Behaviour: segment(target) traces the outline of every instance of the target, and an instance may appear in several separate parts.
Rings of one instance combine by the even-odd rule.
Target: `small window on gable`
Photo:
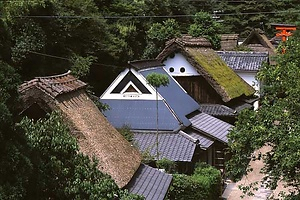
[[[181,67],[180,70],[181,73],[184,73],[185,72],[185,68],[183,67]]]
[[[174,72],[174,68],[172,67],[170,67],[169,70],[171,73]]]
[[[130,93],[128,92],[133,93],[138,93],[138,91],[131,85],[123,92],[126,93]]]

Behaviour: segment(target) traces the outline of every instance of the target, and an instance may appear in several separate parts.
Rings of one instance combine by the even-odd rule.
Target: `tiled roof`
[[[158,68],[154,68],[142,70],[138,71],[146,78],[148,74],[152,73],[156,73],[163,74],[167,75],[169,79],[169,83],[168,86],[164,87],[159,87],[158,90],[159,94],[165,99],[167,103],[174,112],[174,113],[186,127],[190,125],[190,121],[186,118],[186,114],[187,115],[198,109],[199,109],[199,104],[191,97],[187,94],[184,90],[171,75],[166,72],[163,68],[164,67],[156,67]]]
[[[130,193],[138,194],[144,196],[146,200],[164,200],[170,186],[172,180],[172,176],[169,174],[167,174],[156,169],[143,164],[141,164],[139,168],[136,172],[134,176],[129,183],[125,188],[129,190]]]
[[[32,88],[32,87],[36,87],[52,97],[53,98],[61,94],[66,93],[80,89],[87,86],[86,85],[86,84],[73,76],[72,76],[70,71],[66,72],[68,73],[53,76],[41,77],[36,77],[36,78],[24,83],[19,87],[19,91],[21,94]]]
[[[204,113],[214,116],[237,116],[237,112],[235,110],[224,105],[216,104],[201,104],[199,110]]]
[[[207,114],[203,113],[196,113],[189,117],[192,124],[192,128],[196,130],[201,132],[207,136],[213,139],[215,139],[224,143],[228,143],[227,135],[233,126],[221,120]]]
[[[100,99],[100,102],[107,104],[109,107],[109,109],[103,112],[104,114],[112,125],[117,128],[121,128],[122,126],[127,125],[132,129],[139,130],[156,130],[156,100],[133,100],[111,99]],[[159,114],[159,122],[158,126],[159,130],[167,130],[171,131],[176,130],[180,128],[180,123],[170,110],[169,108],[163,100],[159,100],[158,104]]]
[[[232,51],[217,51],[218,55],[224,60],[229,67],[236,71],[258,71],[262,65],[263,62],[267,62],[268,60],[268,52],[250,52]]]
[[[165,158],[173,161],[190,162],[192,160],[198,141],[192,138],[189,138],[179,131],[179,133],[169,132],[159,132],[158,136],[159,144],[158,148],[159,150],[159,158]],[[150,132],[142,131],[133,131],[134,135],[134,139],[140,151],[149,153],[156,160],[157,149],[156,142],[156,137],[157,135],[155,131]]]
[[[195,139],[199,140],[199,144],[201,148],[206,149],[210,147],[214,142],[214,141],[201,133],[193,129],[190,128],[186,129],[183,131],[191,137]]]
[[[151,60],[145,60],[129,61],[128,64],[129,64],[134,67],[134,68],[139,70],[142,69],[154,67],[163,66],[165,65],[163,64],[159,61],[155,59]]]

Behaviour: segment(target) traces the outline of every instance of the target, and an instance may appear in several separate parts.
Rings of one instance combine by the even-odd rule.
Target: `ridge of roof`
[[[145,59],[143,60],[138,60],[128,61],[128,64],[132,66],[133,68],[134,66],[134,69],[138,70],[145,69],[149,68],[154,67],[164,66],[165,65],[158,60],[156,59]]]
[[[49,76],[41,77],[37,77],[20,85],[18,89],[18,90],[21,94],[24,93],[30,89],[34,87],[35,87],[41,90],[48,95],[53,99],[59,95],[64,93],[68,93],[74,91],[84,88],[88,85],[71,75],[71,71],[69,70],[68,72],[61,74]]]

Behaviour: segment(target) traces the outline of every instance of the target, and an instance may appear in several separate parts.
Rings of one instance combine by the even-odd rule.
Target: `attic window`
[[[181,67],[180,70],[181,73],[184,73],[185,72],[185,68],[183,67]]]
[[[170,67],[169,70],[171,73],[174,72],[174,68],[172,67]]]
[[[126,91],[124,93],[132,92],[137,93],[139,92],[131,85],[126,89]]]

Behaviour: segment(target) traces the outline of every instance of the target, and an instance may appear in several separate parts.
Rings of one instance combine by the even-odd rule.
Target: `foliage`
[[[194,174],[190,176],[182,174],[173,174],[173,182],[171,186],[168,194],[168,198],[176,200],[193,199],[214,200],[219,198],[221,191],[221,176],[220,171],[211,166],[202,164],[195,168]]]
[[[295,10],[299,10],[299,4],[297,0],[265,0],[263,1],[259,0],[237,1],[232,1],[224,0],[218,4],[218,10],[222,11],[220,18],[225,28],[227,33],[236,33],[240,34],[240,37],[246,37],[250,32],[254,28],[260,28],[265,31],[270,35],[274,36],[275,29],[270,25],[273,23],[279,23],[283,22],[289,24],[294,24],[299,22],[299,13]]]
[[[221,26],[217,21],[212,18],[211,14],[210,14],[206,12],[199,12],[195,14],[194,22],[189,28],[189,34],[193,36],[193,37],[197,37],[202,36],[208,39],[211,43],[213,47],[213,48],[218,49],[221,47],[221,39],[219,35],[217,34],[221,33]]]
[[[131,131],[130,126],[126,125],[123,125],[121,128],[117,129],[119,132],[127,141],[132,143],[134,138],[134,135]]]
[[[28,182],[27,194],[27,198],[32,199],[112,199],[118,197],[123,198],[121,197],[127,198],[129,194],[125,191],[121,191],[110,177],[100,172],[97,167],[98,164],[96,160],[90,161],[88,157],[78,152],[80,151],[75,138],[70,135],[69,130],[58,113],[52,113],[48,119],[43,119],[36,122],[27,118],[21,121],[19,125],[24,132],[31,150],[31,159],[33,167],[32,173]],[[132,199],[139,199],[139,197],[132,197]]]
[[[31,172],[32,166],[31,162],[27,156],[28,150],[26,147],[26,142],[24,141],[24,137],[20,136],[14,129],[13,125],[17,102],[17,95],[16,88],[20,81],[19,76],[16,72],[13,67],[4,62],[0,61],[0,178],[0,199],[19,199],[23,198],[26,191],[25,187],[28,181],[28,177],[27,174]]]
[[[148,83],[153,86],[153,87],[158,88],[161,86],[167,86],[169,83],[169,79],[167,75],[163,74],[154,73],[150,73],[146,78]]]
[[[71,60],[73,64],[72,68],[71,66],[72,73],[75,77],[80,78],[88,75],[90,70],[90,67],[92,64],[96,59],[96,57],[92,56],[84,57],[77,55],[74,54],[71,58]]]
[[[300,187],[300,178],[299,169],[300,163],[299,159],[300,151],[300,134],[299,112],[300,106],[299,101],[300,87],[299,76],[300,72],[299,67],[300,61],[299,52],[300,54],[299,33],[296,33],[286,44],[286,54],[277,55],[277,65],[265,65],[259,73],[258,77],[264,83],[263,92],[263,97],[261,101],[261,106],[257,112],[253,111],[245,111],[239,117],[235,127],[229,135],[229,147],[232,157],[228,164],[227,168],[231,175],[237,178],[246,173],[252,168],[246,170],[250,158],[254,160],[262,159],[265,164],[263,171],[265,174],[265,179],[269,179],[267,186],[272,189],[276,188],[278,180],[282,180],[292,187],[299,191]],[[253,151],[268,144],[273,149],[264,156],[260,155],[256,156],[252,155]]]
[[[176,167],[177,167],[175,162],[165,158],[163,158],[161,159],[156,161],[156,166],[161,169],[165,169],[167,173],[175,173],[176,171]]]
[[[144,52],[144,57],[148,58],[152,58],[158,55],[158,54],[162,49],[163,48],[166,41],[180,36],[181,34],[179,28],[179,24],[173,19],[168,19],[162,23],[156,23],[152,24],[150,28],[147,32],[148,44]]]

